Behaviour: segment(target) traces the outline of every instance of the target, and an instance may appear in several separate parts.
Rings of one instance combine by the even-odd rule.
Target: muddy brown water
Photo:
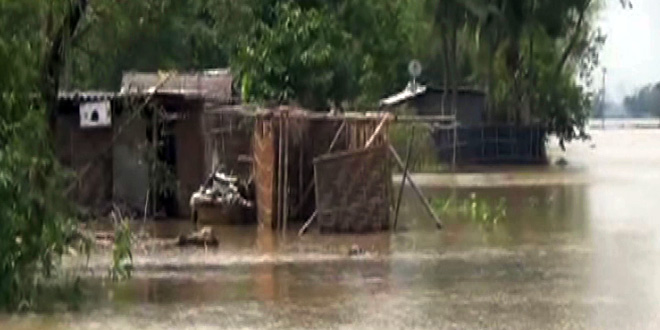
[[[0,316],[0,329],[310,329],[483,329],[660,329],[660,130],[593,131],[593,142],[572,144],[565,155],[554,149],[554,156],[565,156],[569,163],[567,167],[473,168],[459,175],[419,175],[415,176],[429,195],[444,196],[453,192],[462,197],[475,193],[481,198],[507,198],[507,219],[491,229],[460,217],[444,217],[446,228],[438,232],[411,191],[407,191],[402,211],[402,232],[355,236],[323,236],[312,233],[300,239],[291,231],[286,238],[251,227],[217,227],[221,241],[219,249],[176,249],[136,251],[136,272],[131,280],[114,285],[103,280],[106,256],[93,256],[90,263],[96,274],[84,278],[90,297],[80,311],[39,315]],[[187,222],[146,223],[146,231],[160,237],[173,237],[189,228]],[[369,252],[362,257],[347,257],[347,251],[354,242]]]

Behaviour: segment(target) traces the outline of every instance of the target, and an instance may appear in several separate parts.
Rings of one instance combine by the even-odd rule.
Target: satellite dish
[[[422,67],[421,63],[417,60],[413,60],[409,62],[408,69],[409,72],[412,77],[415,78],[419,77],[422,71]]]

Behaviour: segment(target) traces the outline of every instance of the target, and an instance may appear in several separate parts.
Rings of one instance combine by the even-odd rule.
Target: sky
[[[626,96],[649,83],[660,82],[660,0],[632,0],[633,9],[623,9],[619,0],[607,0],[607,6],[600,18],[600,25],[607,36],[607,40],[601,55],[601,63],[607,69],[606,82],[606,95],[609,100],[619,102]]]

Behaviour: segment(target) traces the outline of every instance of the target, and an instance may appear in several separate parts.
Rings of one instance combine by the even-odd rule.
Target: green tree
[[[61,60],[66,56],[68,43],[77,27],[82,1],[58,1],[44,2],[36,1],[2,0],[0,4],[0,65],[3,73],[0,78],[0,286],[0,309],[30,308],[36,303],[38,295],[57,269],[59,259],[69,245],[69,239],[75,229],[71,206],[62,192],[66,190],[67,177],[56,161],[52,149],[48,120],[54,108],[53,98],[56,94]]]
[[[410,31],[404,20],[406,1],[345,0],[332,2],[318,1],[248,1],[247,18],[251,27],[238,39],[231,66],[240,74],[245,99],[252,101],[296,102],[311,109],[345,108],[361,104],[374,104],[376,100],[394,89],[405,81],[405,64],[411,57]]]
[[[70,59],[67,63],[66,74],[62,77],[66,89],[102,89],[115,90],[119,87],[123,72],[133,70],[142,71],[175,70],[181,71],[225,67],[228,63],[228,44],[223,41],[222,36],[210,13],[211,8],[203,1],[152,0],[140,1],[116,1],[99,0],[92,2],[79,38],[76,38]]]
[[[631,95],[624,98],[624,105],[627,112],[634,117],[644,117],[653,116],[660,117],[660,83],[646,85]]]
[[[445,1],[431,1],[435,7],[435,28],[430,32],[441,46],[430,49],[431,53],[421,57],[428,60],[427,67],[444,69],[428,71],[426,78],[431,82],[455,90],[458,85],[470,85],[484,87],[488,96],[488,110],[487,117],[489,121],[525,124],[539,122],[543,124],[562,141],[585,137],[584,128],[593,97],[591,90],[592,73],[599,63],[598,53],[605,39],[594,23],[595,15],[601,7],[600,0],[450,0]]]

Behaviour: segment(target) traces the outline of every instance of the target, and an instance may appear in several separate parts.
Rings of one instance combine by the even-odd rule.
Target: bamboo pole
[[[411,135],[409,139],[406,154],[406,159],[404,168],[403,172],[403,176],[398,195],[396,204],[395,213],[394,223],[393,227],[394,231],[396,231],[398,223],[399,212],[405,185],[406,177],[407,179],[412,147],[414,139],[415,130],[415,126],[412,126],[411,131]]]
[[[411,186],[418,196],[424,205],[429,214],[433,219],[436,223],[437,229],[442,229],[443,226],[441,221],[437,215],[436,215],[428,201],[421,190],[410,176],[406,176],[407,181],[409,182]],[[389,148],[390,152],[394,158],[397,164],[402,170],[405,169],[405,165],[396,151],[390,143]]]
[[[327,153],[330,153],[334,147],[342,133],[343,129],[346,125],[346,120],[344,120],[341,124],[334,137],[328,149]]]
[[[456,117],[453,115],[392,115],[391,113],[383,111],[365,113],[346,113],[342,115],[333,115],[322,113],[309,112],[298,114],[293,114],[294,116],[311,120],[338,121],[343,121],[347,119],[359,121],[364,120],[370,121],[385,114],[389,114],[393,122],[454,122]],[[225,114],[238,115],[244,117],[257,117],[266,116],[274,112],[271,110],[263,110],[251,111],[245,109],[253,109],[254,105],[245,104],[232,106],[222,105],[217,108],[207,108],[204,113],[211,114]]]
[[[384,115],[380,122],[374,131],[371,136],[367,141],[364,148],[368,148],[372,145],[376,138],[382,130],[386,123],[392,116],[388,114]]]
[[[314,211],[314,212],[301,228],[298,233],[298,236],[301,237],[306,232],[308,228],[315,219],[316,219],[318,211]]]

